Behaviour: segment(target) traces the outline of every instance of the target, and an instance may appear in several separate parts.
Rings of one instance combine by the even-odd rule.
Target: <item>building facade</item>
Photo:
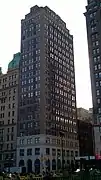
[[[6,74],[2,74],[2,70],[0,67],[0,168],[1,170],[5,168],[16,166],[16,147],[17,129],[17,116],[18,98],[18,83],[19,69],[20,53],[18,53],[14,55],[13,60],[9,63],[8,68],[8,70]]]
[[[93,110],[94,120],[93,118],[94,125],[95,143],[95,153],[100,155],[101,153],[101,1],[99,0],[88,0],[88,5],[86,6],[86,10],[87,10],[85,14],[86,18],[87,30],[88,43],[89,57],[90,68],[91,82],[92,94],[93,106]]]
[[[48,167],[48,169],[54,170],[61,166],[62,162],[62,151],[61,144],[63,144],[64,157],[63,162],[65,166],[69,163],[74,160],[74,156],[78,156],[79,150],[77,131],[77,122],[76,101],[75,78],[74,62],[73,41],[73,37],[70,33],[66,26],[65,22],[54,12],[47,7],[42,7],[34,6],[21,22],[21,58],[20,65],[19,88],[19,94],[18,117],[18,124],[17,151],[17,166],[25,166],[27,171],[40,171],[44,168]],[[61,138],[60,136],[61,131],[65,135]]]
[[[94,156],[94,133],[93,129],[92,116],[93,118],[91,111],[90,109],[90,111],[82,108],[78,108],[77,110],[78,120],[78,131],[79,147],[79,153],[80,157],[84,157],[88,156],[91,157],[89,156]]]

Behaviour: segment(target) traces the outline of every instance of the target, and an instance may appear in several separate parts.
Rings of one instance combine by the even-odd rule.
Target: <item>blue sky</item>
[[[25,17],[24,16],[25,14],[29,12],[30,7],[31,7],[37,4],[37,5],[42,6],[48,6],[53,10],[66,22],[67,26],[71,33],[74,37],[74,46],[75,58],[76,80],[77,104],[78,107],[82,107],[87,108],[92,107],[91,89],[90,82],[89,66],[88,51],[87,41],[86,28],[86,23],[85,18],[83,14],[85,11],[85,6],[87,5],[87,1],[85,0],[50,0],[52,1],[46,0],[3,0],[1,1],[0,2],[0,66],[2,66],[3,70],[3,72],[6,72],[8,63],[12,58],[13,54],[19,51],[20,51],[20,20]]]

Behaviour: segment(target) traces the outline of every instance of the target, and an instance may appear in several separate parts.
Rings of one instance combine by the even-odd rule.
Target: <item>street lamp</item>
[[[60,132],[61,141],[61,145],[62,155],[62,172],[64,169],[64,158],[63,145],[63,141],[64,133],[62,132]]]

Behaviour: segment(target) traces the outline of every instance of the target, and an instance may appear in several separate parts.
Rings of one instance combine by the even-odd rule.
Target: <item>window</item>
[[[98,73],[96,73],[95,76],[95,78],[98,78]]]
[[[9,148],[9,144],[7,144],[7,151]]]
[[[12,106],[12,108],[15,108],[15,103],[13,103]]]
[[[101,127],[99,127],[99,132],[101,132]]]
[[[14,119],[12,119],[12,124],[14,124]]]
[[[56,149],[52,149],[52,156],[56,156]]]
[[[75,157],[78,157],[78,151],[75,151]]]
[[[13,89],[13,92],[16,93],[16,89]]]
[[[15,100],[15,96],[13,96],[13,100]]]
[[[8,129],[8,134],[9,132],[9,127]]]
[[[35,155],[40,155],[40,148],[35,148]]]
[[[71,152],[71,157],[75,156],[74,155],[74,152],[72,150]]]
[[[10,117],[10,112],[8,112],[8,117]]]
[[[10,124],[10,120],[8,120],[8,124]]]
[[[28,138],[30,139],[27,139],[27,144],[32,144],[32,138]]]
[[[20,139],[20,145],[23,145],[24,143],[24,139]]]
[[[24,156],[24,149],[20,149],[19,155],[22,156]]]
[[[2,160],[2,154],[0,154],[0,160]]]
[[[52,139],[52,144],[56,144],[56,139]]]
[[[100,71],[99,76],[101,79],[101,73]]]
[[[9,135],[7,135],[7,141],[9,141]]]
[[[27,149],[27,156],[33,155],[32,154],[32,149],[30,148],[31,149]]]
[[[11,149],[13,149],[13,144],[11,142]]]
[[[94,56],[96,54],[96,50],[94,48],[93,52]]]
[[[97,48],[97,54],[99,54],[99,48]]]
[[[15,140],[14,139],[14,136],[12,134],[11,136],[11,141]]]
[[[97,70],[97,65],[95,65],[94,69]]]
[[[96,41],[96,45],[99,45],[99,43],[100,42]]]
[[[101,114],[101,108],[98,108],[98,113]]]
[[[94,62],[98,61],[97,60],[96,56],[95,58],[94,56]]]
[[[14,127],[12,127],[12,132],[14,132]]]
[[[101,69],[101,64],[98,64],[98,69]]]
[[[40,142],[40,138],[38,137],[39,138],[35,138],[35,144],[38,144]]]
[[[100,95],[100,91],[98,89],[96,92],[97,96]]]
[[[46,155],[50,155],[50,148],[46,148]]]
[[[14,116],[15,112],[13,110],[12,112],[12,116]]]
[[[70,154],[68,149],[67,152],[67,157],[69,157],[69,153]]]
[[[97,83],[96,81],[96,87],[100,86],[99,85],[98,81]]]
[[[97,99],[97,103],[100,104],[100,99]]]
[[[48,143],[50,143],[50,138],[46,138],[46,143],[50,144]]]

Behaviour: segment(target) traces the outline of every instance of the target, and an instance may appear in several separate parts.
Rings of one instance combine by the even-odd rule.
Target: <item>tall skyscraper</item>
[[[17,166],[25,166],[28,172],[33,170],[39,172],[46,167],[51,170],[55,170],[61,168],[62,160],[63,162],[64,166],[74,160],[74,156],[78,156],[79,152],[78,142],[77,135],[77,122],[76,101],[75,78],[74,62],[73,41],[73,36],[69,32],[64,21],[54,12],[47,7],[41,7],[35,6],[30,9],[30,14],[25,15],[25,19],[21,20],[21,54],[20,69],[19,92],[18,130],[17,147]],[[62,143],[63,145],[63,156],[62,155]],[[64,137],[60,137],[61,132]]]
[[[88,4],[86,8],[87,10],[85,14],[86,18],[87,30],[88,40],[89,58],[90,67],[91,81],[92,94],[93,106],[94,124],[95,143],[95,153],[101,155],[101,0],[88,0]]]
[[[18,83],[19,69],[20,53],[15,53],[13,59],[9,64],[7,73],[5,74],[2,73],[2,69],[0,67],[0,171],[1,171],[5,168],[15,167],[16,165],[16,148],[17,130],[17,117],[18,99]]]

